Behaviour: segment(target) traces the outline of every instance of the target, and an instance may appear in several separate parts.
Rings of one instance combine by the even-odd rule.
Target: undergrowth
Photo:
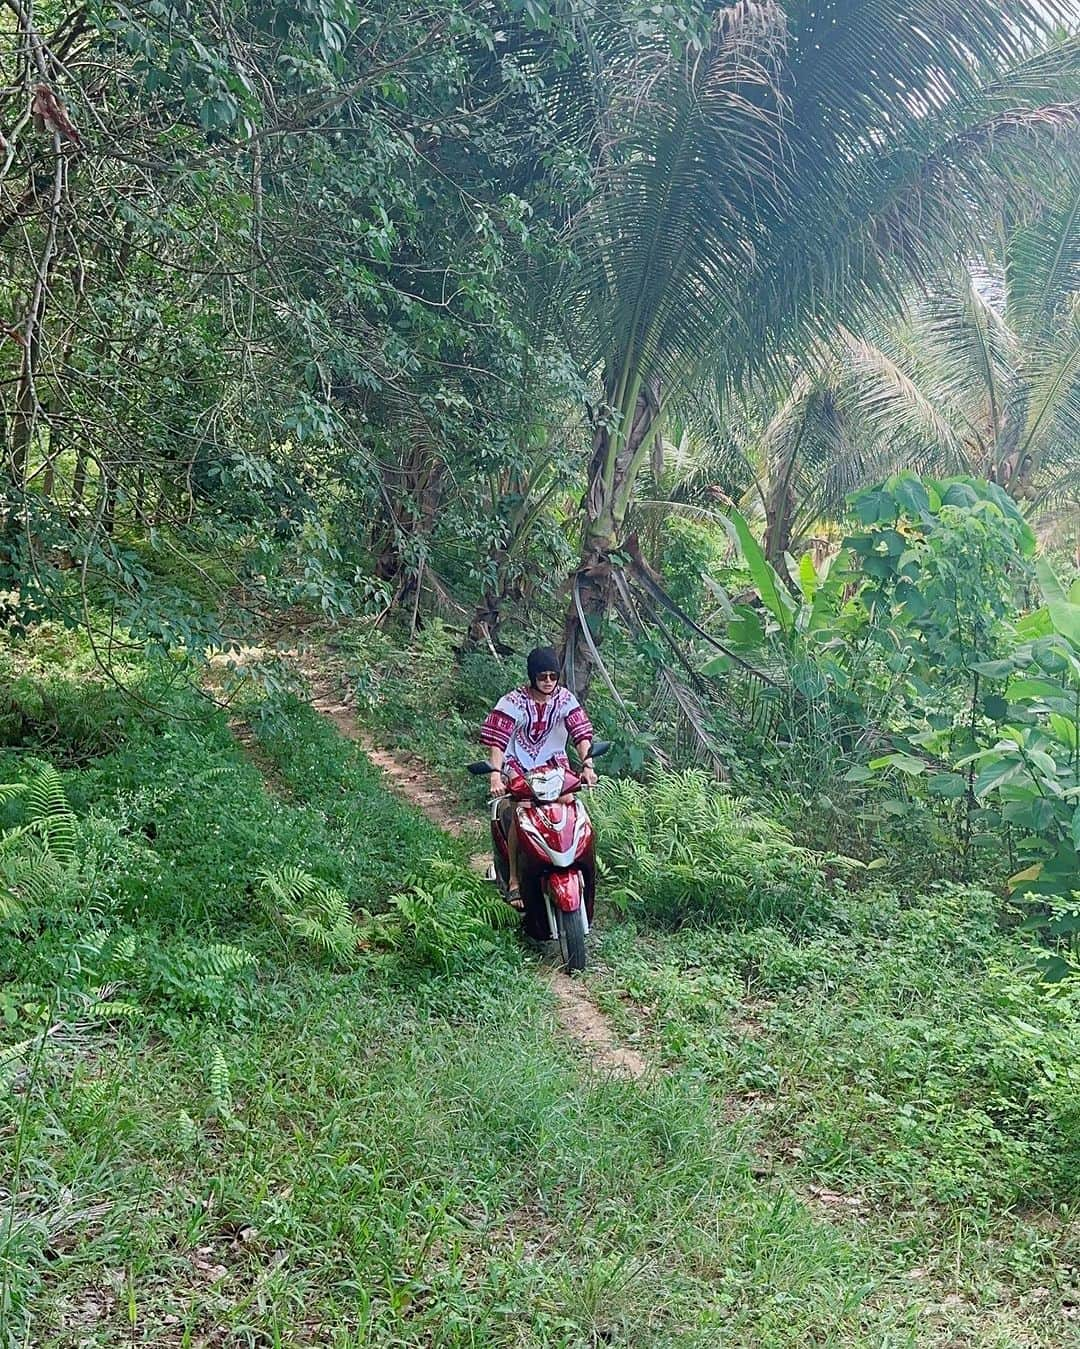
[[[590,984],[620,1030],[666,1070],[643,1087],[592,1075],[503,926],[513,918],[466,866],[465,849],[386,793],[377,771],[320,716],[289,698],[250,724],[259,762],[282,793],[271,793],[220,715],[166,671],[144,670],[142,692],[160,690],[156,711],[118,702],[104,755],[63,759],[58,779],[38,751],[0,757],[0,780],[19,784],[0,809],[11,858],[55,834],[58,872],[42,890],[15,880],[0,933],[0,1143],[0,1245],[0,1343],[104,1347],[120,1343],[571,1347],[602,1343],[739,1347],[1067,1344],[1076,1294],[1068,1268],[1077,1158],[1076,989],[1043,990],[1027,971],[1025,937],[1002,930],[992,895],[951,886],[910,898],[850,886],[873,877],[802,849],[764,814],[690,776],[603,788],[595,802],[607,866],[600,917]],[[417,707],[410,714],[455,774],[459,747]],[[478,679],[467,725],[489,699]]]
[[[45,678],[61,706],[78,696],[66,682],[68,666],[44,671],[24,647],[4,657],[26,683],[21,703],[26,744],[0,758],[0,1046],[0,1149],[17,1177],[6,1219],[0,1214],[0,1343],[20,1343],[57,1234],[85,1220],[65,1213],[61,1186],[43,1150],[48,1137],[76,1139],[45,1107],[51,1085],[71,1080],[82,1122],[99,1119],[110,1097],[81,1067],[151,1031],[160,1043],[198,1044],[205,1116],[242,1135],[238,1085],[226,1049],[229,1035],[254,1032],[271,1010],[266,991],[282,968],[333,966],[414,981],[431,972],[505,962],[502,916],[467,868],[461,848],[383,790],[377,771],[309,708],[293,701],[257,722],[261,756],[293,793],[287,801],[271,793],[239,747],[223,717],[170,671],[129,663],[131,696],[118,692],[105,735],[82,737],[64,772],[26,750],[47,743],[52,710],[30,696],[37,678]],[[174,1133],[194,1147],[201,1134],[199,1092],[176,1096]]]
[[[721,791],[698,770],[678,773],[651,772],[644,781],[602,779],[589,802],[602,843],[600,853],[608,903],[642,920],[674,928],[688,921],[774,921],[786,927],[811,927],[827,916],[831,902],[824,868],[850,870],[859,865],[842,858],[822,858],[796,845],[787,829],[745,802]]]

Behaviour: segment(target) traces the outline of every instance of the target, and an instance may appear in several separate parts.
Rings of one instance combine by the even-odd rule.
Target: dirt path
[[[561,970],[549,966],[544,972],[555,999],[557,1017],[562,1028],[585,1048],[600,1066],[635,1079],[643,1077],[649,1066],[639,1053],[628,1047],[620,1046],[607,1020],[589,998],[580,980],[573,979]]]
[[[291,658],[308,683],[310,704],[333,724],[342,736],[358,744],[368,758],[383,771],[397,794],[419,808],[431,821],[457,839],[476,827],[477,820],[460,812],[420,761],[403,753],[395,753],[379,748],[357,724],[355,713],[341,691],[345,681],[342,673],[323,657],[298,643],[294,650],[278,653]],[[620,1046],[610,1024],[588,996],[580,980],[571,979],[564,971],[545,966],[544,976],[554,998],[556,1015],[562,1029],[585,1048],[597,1066],[613,1073],[637,1079],[645,1075],[648,1066],[644,1058],[631,1048]],[[473,867],[485,869],[490,857],[485,853],[472,858]]]
[[[419,808],[434,823],[457,839],[474,826],[474,822],[459,812],[432,779],[421,761],[403,753],[397,754],[378,748],[368,735],[358,726],[354,711],[335,688],[335,680],[322,673],[315,675],[305,667],[305,673],[311,692],[310,703],[319,713],[331,721],[342,736],[358,744],[369,759],[384,772],[398,794]]]

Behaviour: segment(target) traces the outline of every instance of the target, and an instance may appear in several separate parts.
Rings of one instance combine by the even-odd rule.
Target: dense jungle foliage
[[[767,0],[609,6],[532,0],[221,0],[0,0],[0,1347],[194,1345],[1070,1346],[1080,1320],[1080,19],[1073,0]],[[625,1079],[569,1031],[547,968],[473,863],[487,845],[484,796],[465,774],[483,719],[538,642],[553,642],[609,753],[590,803],[599,838],[600,903],[579,1003],[647,1068]],[[443,829],[373,765],[375,745],[447,804]]]

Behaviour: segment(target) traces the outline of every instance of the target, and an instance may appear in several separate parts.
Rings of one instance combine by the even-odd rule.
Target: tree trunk
[[[790,551],[795,502],[788,480],[784,481],[777,490],[770,494],[766,509],[766,527],[763,542],[763,550],[767,559],[783,579],[788,580],[784,554]]]
[[[509,575],[510,554],[504,549],[495,556],[496,576],[493,583],[485,587],[481,598],[474,610],[467,629],[463,650],[469,650],[489,646],[499,654],[509,654],[511,649],[500,642],[499,636],[505,605],[522,602],[524,591],[519,579],[511,582]]]
[[[633,416],[619,418],[613,427],[610,413],[599,417],[595,426],[588,490],[584,501],[585,527],[579,566],[570,578],[570,599],[564,631],[564,670],[570,687],[580,699],[587,694],[598,661],[593,649],[600,646],[603,624],[611,604],[613,553],[617,550],[637,477],[655,435],[659,434],[660,400],[657,380],[645,381],[633,399]],[[609,407],[616,401],[609,381]]]
[[[101,464],[99,486],[99,497],[97,513],[101,523],[101,528],[107,536],[111,537],[114,533],[117,499],[117,491],[116,484],[107,470]]]
[[[34,368],[37,360],[38,340],[35,329],[31,336],[29,346],[24,352],[18,383],[12,429],[12,444],[11,459],[13,484],[19,490],[25,488],[31,442],[36,423],[36,405],[34,393]]]
[[[71,496],[69,508],[69,520],[73,527],[77,524],[82,511],[87,478],[87,454],[84,446],[80,445],[77,450],[72,480]]]

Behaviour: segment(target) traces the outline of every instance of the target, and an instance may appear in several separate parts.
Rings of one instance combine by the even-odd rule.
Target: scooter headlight
[[[527,775],[527,782],[534,796],[538,801],[547,802],[555,801],[562,794],[563,782],[563,770],[558,768],[533,771]]]

